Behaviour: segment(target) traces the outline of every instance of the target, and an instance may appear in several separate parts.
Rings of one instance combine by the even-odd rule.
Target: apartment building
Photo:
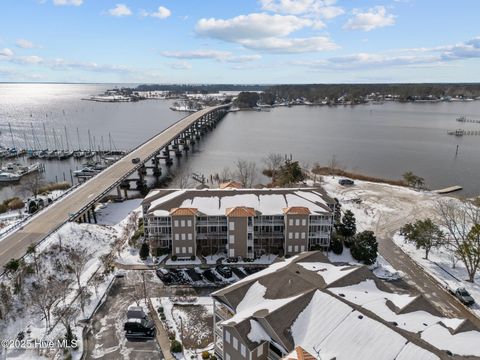
[[[336,203],[320,188],[256,189],[239,189],[236,182],[220,189],[152,190],[142,202],[145,234],[153,254],[159,249],[166,250],[178,257],[189,257],[195,255],[206,255],[222,253],[229,257],[251,258],[265,254],[296,254],[315,247],[328,248],[333,225],[333,214]]]
[[[404,360],[419,359],[428,360],[476,358],[477,350],[471,345],[480,342],[480,329],[468,320],[446,317],[426,299],[421,295],[411,293],[402,285],[389,284],[377,278],[367,267],[360,265],[332,264],[325,255],[318,251],[302,253],[288,259],[274,263],[267,268],[213,293],[214,309],[214,350],[217,357],[223,360],[278,360],[309,359]]]

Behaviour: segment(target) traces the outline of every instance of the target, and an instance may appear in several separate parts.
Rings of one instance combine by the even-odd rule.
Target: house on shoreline
[[[333,264],[319,251],[301,253],[288,259],[274,263],[265,269],[213,293],[214,305],[214,350],[217,357],[223,360],[277,360],[281,359],[392,360],[479,359],[480,349],[474,345],[480,343],[480,330],[467,320],[446,317],[421,295],[411,294],[402,287],[379,280],[367,267],[361,265]]]
[[[323,189],[317,188],[240,189],[235,183],[220,189],[152,190],[142,202],[145,235],[153,255],[160,251],[167,252],[180,258],[198,255],[211,255],[221,253],[230,258],[252,258],[266,254],[293,255],[314,248],[328,249],[333,226],[333,215],[335,208],[335,201],[329,197]]]

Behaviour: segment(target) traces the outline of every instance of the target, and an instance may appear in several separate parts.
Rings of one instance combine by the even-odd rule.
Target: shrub
[[[372,231],[364,231],[357,234],[355,237],[351,247],[351,253],[353,258],[359,261],[361,261],[368,265],[373,264],[376,260],[377,256],[378,244],[376,237]]]
[[[176,256],[178,255],[172,255],[171,258],[172,261],[176,261],[178,257]]]
[[[216,356],[214,355],[213,354],[210,358],[210,360],[217,360]]]
[[[12,199],[9,203],[8,201],[8,205],[7,205],[10,210],[17,210],[21,209],[25,206],[22,200],[18,198],[14,198],[16,199]]]
[[[141,259],[144,260],[146,260],[148,258],[149,254],[149,246],[148,242],[143,242],[141,246],[139,254]]]
[[[202,354],[202,359],[206,360],[210,358],[210,353],[207,351],[203,351]]]
[[[17,271],[20,266],[20,261],[17,259],[11,259],[5,264],[4,268],[5,272],[13,272]]]
[[[285,257],[287,259],[291,257],[291,254],[286,254]]]
[[[195,261],[196,258],[195,255],[192,255],[190,258],[191,261]]]
[[[343,246],[342,242],[338,239],[332,239],[330,246],[330,248],[334,254],[340,255],[343,251]]]
[[[170,347],[170,351],[173,353],[179,353],[183,351],[183,348],[181,343],[180,342],[176,340],[172,340],[171,343]]]
[[[0,213],[5,213],[8,209],[7,205],[4,204],[0,204]]]

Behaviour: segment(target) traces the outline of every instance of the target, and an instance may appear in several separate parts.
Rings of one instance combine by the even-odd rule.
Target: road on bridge
[[[53,231],[69,220],[70,214],[75,214],[115,185],[122,177],[134,171],[138,164],[133,164],[131,160],[138,157],[142,162],[149,158],[160,149],[167,145],[175,138],[203,116],[229,105],[221,105],[204,109],[189,115],[175,123],[131,152],[91,179],[81,185],[63,198],[55,202],[37,214],[22,227],[0,240],[0,273],[2,273],[5,264],[12,258],[17,259],[23,257],[30,244],[35,244],[44,239],[46,235]]]

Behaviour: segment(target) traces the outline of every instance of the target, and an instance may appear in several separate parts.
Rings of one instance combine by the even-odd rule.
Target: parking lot
[[[137,291],[138,284],[142,284],[141,275],[142,271],[128,271],[125,278],[116,279],[110,290],[105,302],[91,320],[90,325],[90,331],[87,335],[86,350],[86,359],[93,359],[162,359],[163,357],[160,349],[155,339],[130,341],[126,339],[123,327],[126,320],[126,310],[134,301],[132,294]],[[153,271],[145,271],[148,291],[148,296],[152,297],[161,296],[166,292],[158,280]]]

